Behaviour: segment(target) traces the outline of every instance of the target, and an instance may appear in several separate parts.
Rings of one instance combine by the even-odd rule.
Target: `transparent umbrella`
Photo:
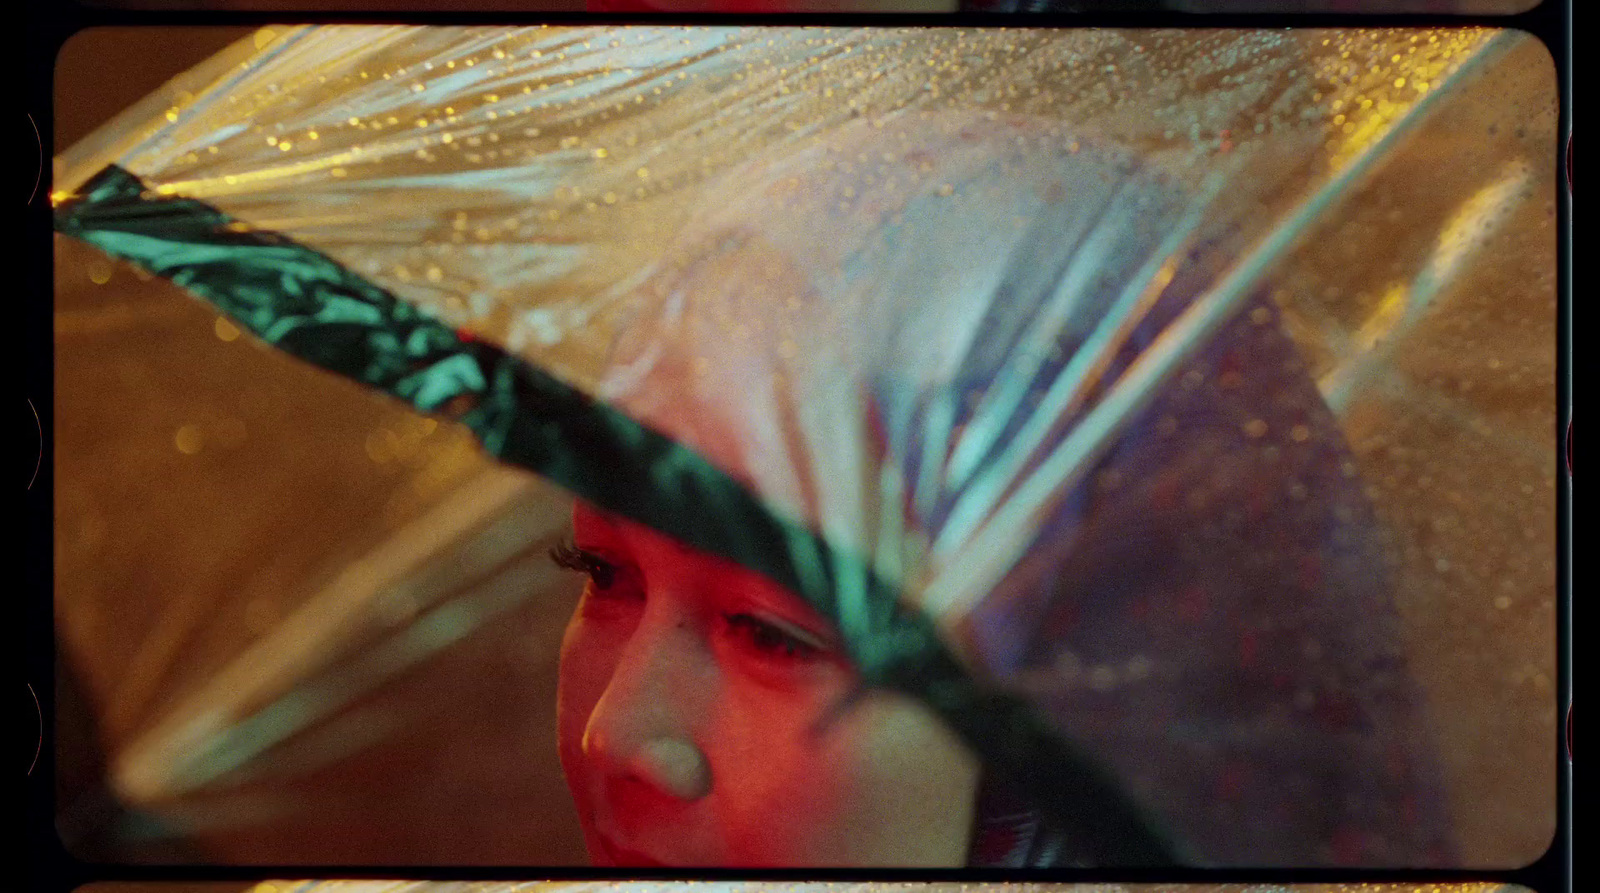
[[[1517,846],[1458,848],[1464,833],[1450,783],[1479,755],[1451,765],[1439,753],[1475,736],[1426,704],[1489,604],[1523,618],[1516,685],[1485,660],[1501,724],[1544,714],[1553,673],[1554,313],[1549,59],[1530,38],[1486,30],[1233,32],[673,27],[531,28],[268,28],[186,75],[57,159],[57,229],[183,287],[226,314],[217,324],[391,396],[428,416],[366,444],[373,459],[438,432],[469,432],[487,454],[556,486],[469,458],[417,524],[343,525],[374,551],[326,579],[317,624],[222,661],[224,675],[147,714],[117,755],[114,778],[130,800],[170,804],[259,770],[274,747],[485,621],[565,584],[516,557],[557,536],[566,493],[765,575],[801,597],[835,625],[862,686],[917,697],[967,743],[996,783],[1044,815],[1066,862],[1093,864],[1442,865],[1511,863],[1538,854],[1554,816],[1547,803],[1509,796]],[[462,581],[515,573],[465,610]],[[413,621],[387,639],[372,632],[384,611]]]

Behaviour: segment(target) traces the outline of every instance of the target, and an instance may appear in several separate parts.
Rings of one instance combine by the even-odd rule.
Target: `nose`
[[[614,781],[641,785],[678,800],[697,800],[710,792],[712,785],[711,767],[696,738],[715,695],[715,670],[691,623],[654,597],[622,651],[604,691],[590,715],[581,743],[584,756]]]

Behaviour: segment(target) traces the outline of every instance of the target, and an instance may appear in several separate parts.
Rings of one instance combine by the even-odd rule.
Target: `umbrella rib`
[[[1015,532],[1048,508],[1054,498],[1082,479],[1094,461],[1112,446],[1122,427],[1120,421],[1134,416],[1153,399],[1159,389],[1208,338],[1236,314],[1255,286],[1308,229],[1310,222],[1342,200],[1361,177],[1374,167],[1387,151],[1411,134],[1438,104],[1452,85],[1504,52],[1505,34],[1498,34],[1462,64],[1446,80],[1299,207],[1283,225],[1275,228],[1213,287],[1195,300],[1065,439],[1017,488],[1014,497],[995,512],[971,538],[970,561],[955,564],[930,589],[929,602],[959,607],[993,588],[1028,543]]]
[[[227,727],[241,718],[246,706],[313,673],[336,657],[335,637],[358,620],[399,581],[448,550],[482,522],[526,494],[533,485],[524,476],[492,468],[469,481],[450,498],[385,541],[378,549],[350,563],[343,573],[218,674],[211,681],[169,712],[167,718],[130,745],[116,765],[119,785],[137,801],[144,802],[184,793],[189,786],[177,774],[205,760],[212,744],[225,740]],[[174,765],[171,754],[187,754]]]

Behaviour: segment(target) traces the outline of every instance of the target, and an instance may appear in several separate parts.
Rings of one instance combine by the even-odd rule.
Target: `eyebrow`
[[[596,506],[585,504],[581,510],[589,520],[619,538],[626,539],[625,528],[631,526],[646,530],[667,544],[676,555],[684,557],[694,557],[696,550],[672,536],[649,525],[638,522]]]

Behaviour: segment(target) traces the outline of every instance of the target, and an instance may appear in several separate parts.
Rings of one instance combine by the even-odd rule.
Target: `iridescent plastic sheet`
[[[1026,760],[1031,742],[969,692],[942,703],[921,673],[954,657],[966,682],[1028,708],[1170,834],[1186,860],[1227,864],[1505,864],[1538,854],[1554,813],[1531,797],[1505,850],[1460,847],[1440,755],[1481,735],[1427,710],[1427,685],[1451,674],[1463,631],[1440,619],[1519,607],[1548,650],[1527,655],[1509,697],[1549,701],[1554,633],[1552,86],[1547,56],[1529,39],[1488,31],[1239,33],[670,28],[526,29],[268,29],[172,85],[61,157],[56,185],[63,229],[191,287],[270,343],[467,423],[493,453],[779,579],[838,620],[866,681],[922,695],[1015,781],[1061,768]],[[243,720],[188,705],[123,753],[119,779],[134,798],[170,799],[239,769],[217,740],[248,740]],[[642,431],[665,436],[627,472],[655,487],[619,495],[574,438],[528,443],[542,405],[573,395],[599,409],[612,454]],[[199,207],[241,236],[225,250],[169,223]],[[786,538],[748,542],[749,497]],[[1500,281],[1484,253],[1511,245],[1521,276]],[[330,262],[280,267],[283,236]],[[706,493],[728,500],[698,519],[680,509]],[[1502,488],[1468,485],[1487,468],[1511,469]],[[261,686],[289,690],[304,667],[287,666]],[[1478,387],[1484,365],[1520,399]],[[235,276],[247,241],[254,279]],[[108,164],[138,179],[105,180]]]

